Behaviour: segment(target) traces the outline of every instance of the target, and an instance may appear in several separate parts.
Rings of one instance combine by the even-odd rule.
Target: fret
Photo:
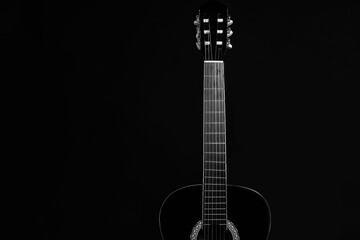
[[[214,180],[218,183],[215,183],[217,184],[209,182],[203,183],[203,189],[211,189],[222,190],[226,190],[226,184],[227,186],[226,182],[225,178],[220,180]]]
[[[213,131],[215,132],[210,131],[212,129],[208,127],[205,129],[209,130],[208,132],[204,132],[203,134],[210,134],[208,135],[213,134],[221,134],[219,133],[223,134],[226,134],[225,130],[224,132],[217,132]],[[220,124],[220,128],[224,128],[221,126]],[[205,128],[205,126],[203,127]]]
[[[204,77],[204,88],[209,88],[220,89],[224,89],[224,80],[222,76],[216,76],[206,77],[206,74]]]
[[[204,143],[213,143],[211,142],[217,143],[215,142],[221,143],[225,143],[226,138],[225,133],[219,134],[211,134],[207,133],[209,134],[204,134],[203,139]]]
[[[204,154],[213,154],[220,155],[224,155],[227,153],[223,152],[204,152]]]
[[[205,166],[203,167],[209,167],[218,169],[222,171],[226,171],[226,165],[224,164],[221,165],[217,164],[204,164]]]
[[[224,218],[225,219],[220,219],[219,218],[215,219],[205,219],[208,221],[214,221],[227,220]]]
[[[225,176],[221,175],[222,176],[210,176],[206,175],[202,177],[206,178],[205,180],[207,179],[216,181],[217,182],[224,181],[226,180]],[[213,180],[216,179],[218,180]],[[208,184],[207,182],[206,184]]]
[[[204,196],[206,196],[210,198],[212,196],[219,196],[226,197],[226,190],[214,190],[204,189]],[[218,195],[220,194],[225,194],[223,195]],[[208,193],[212,193],[211,195]]]
[[[206,171],[212,171],[219,172],[223,172],[226,170],[214,169],[203,169]]]
[[[203,143],[212,143],[216,144],[217,143],[221,144],[225,144],[225,135],[218,135],[212,134],[214,135],[205,135],[203,139]]]
[[[226,100],[221,99],[223,100],[217,100],[219,99],[215,100],[204,100],[204,102],[222,102]]]
[[[203,187],[202,189],[206,191],[224,191],[225,194],[226,190],[226,186],[227,186],[225,182],[226,182],[225,177],[223,180],[219,180],[222,181],[222,184],[216,185],[211,184],[213,183],[205,183],[204,182]],[[224,196],[222,195],[218,195],[215,194],[211,195],[206,195],[209,196]],[[214,181],[219,182],[218,180],[214,180]],[[220,192],[216,192],[214,193],[218,193]]]
[[[206,215],[213,215],[217,214],[221,215],[225,214],[225,216],[227,212],[226,209],[217,210],[209,209],[202,209],[207,211],[203,211],[203,214]]]
[[[215,178],[224,179],[226,177],[204,177],[207,178]],[[224,169],[224,171],[225,171],[225,170]]]
[[[222,78],[221,80],[219,76],[213,76],[211,77],[204,77],[204,86],[205,86],[204,88],[220,89],[224,89],[224,82]]]
[[[210,209],[215,210],[226,210],[228,208],[224,207],[226,208],[214,208],[216,207]],[[206,210],[211,210],[207,208]]]
[[[225,101],[219,101],[215,102],[211,101],[204,101],[204,111],[225,111]]]
[[[225,179],[226,176],[225,171],[221,172],[217,172],[217,174],[214,173],[209,171],[204,171],[203,175],[205,175],[202,177],[206,178],[210,178],[209,177],[213,179]]]
[[[207,144],[203,144],[203,150],[206,152],[218,152],[225,153],[225,144],[221,144],[205,143]]]
[[[205,158],[203,160],[203,164],[205,168],[209,168],[214,169],[212,168],[221,169],[226,169],[226,163],[225,158],[221,159],[218,161],[215,159],[211,159]],[[215,158],[215,154],[214,157]]]
[[[220,178],[215,180],[215,179],[210,180],[209,178],[206,178],[205,182],[203,184],[203,189],[207,189],[211,187],[215,187],[214,188],[218,186],[223,187],[223,186],[226,187],[226,181],[225,176],[224,178]],[[216,184],[214,183],[212,182],[216,182]]]
[[[205,163],[214,164],[226,164],[226,162],[218,161],[216,161],[204,160]]]
[[[208,172],[204,172],[203,177],[211,177],[211,175],[215,175],[215,176],[220,177],[225,177],[223,178],[227,177],[225,175],[225,170],[220,172],[219,173],[218,171],[216,175],[215,174],[215,173]],[[208,184],[204,184],[204,187],[209,187],[209,186]]]
[[[226,198],[226,196],[214,196],[208,197],[210,196],[204,196],[204,198]]]
[[[213,135],[220,134],[218,135],[222,134],[225,134],[225,132],[208,132],[203,134],[208,135]]]
[[[207,183],[203,185],[203,189],[206,190],[218,190],[225,191],[226,189],[226,185],[224,184],[220,184],[216,185],[211,183]]]
[[[226,190],[205,190],[203,191],[210,192],[226,192]]]
[[[224,120],[225,119],[215,118],[204,118],[203,124],[215,124],[219,125],[224,124],[224,125],[226,124]]]
[[[206,210],[206,212],[209,212],[214,209],[212,208],[216,206],[216,205],[216,203],[212,203],[206,204],[204,202],[203,206],[203,210]],[[226,211],[220,210],[216,211],[211,211],[214,213],[222,213],[222,214],[226,213]],[[225,203],[224,203],[220,203],[224,205],[223,206],[225,209],[227,204]],[[214,205],[215,205],[215,206],[211,206]]]
[[[218,215],[226,215],[226,213],[204,213],[204,215],[211,215],[209,216],[213,215],[211,216]]]
[[[221,122],[225,123],[225,114],[221,112],[221,113],[219,112],[215,112],[217,113],[204,113],[203,118],[204,122]]]
[[[209,195],[204,195],[209,197],[212,196],[219,196],[219,194],[224,194],[222,196],[226,197],[225,190],[224,191],[220,193],[221,192],[210,192],[214,194],[212,195],[207,194]]]
[[[218,217],[225,216],[228,214],[224,213],[203,213],[204,218],[205,217],[207,217],[208,220],[212,220],[214,219],[210,217],[216,216],[216,219],[218,219]]]
[[[208,185],[213,186],[225,186],[225,184],[223,183],[205,183],[205,185],[210,186]]]
[[[204,113],[226,113],[223,111],[204,111]]]
[[[220,204],[224,204],[226,208],[226,203],[227,205],[226,201],[224,202],[225,201],[221,202],[211,202],[207,201],[209,202],[203,202],[203,208],[207,208],[208,209],[216,206]],[[216,205],[214,206],[207,206],[209,205]]]
[[[210,208],[207,206],[203,206],[204,208],[204,210],[208,211],[213,210],[213,212],[220,213],[225,213],[227,209],[225,208],[219,208],[213,207],[215,208]]]
[[[205,167],[209,167],[211,168],[216,167],[216,169],[220,169],[224,168],[224,170],[226,166],[226,162],[224,161],[211,161],[205,160],[203,161],[205,166]]]
[[[223,171],[206,171],[203,173],[204,177],[212,177],[210,176],[214,175],[218,177],[226,177],[225,170]],[[205,184],[204,187],[208,187],[210,186]],[[216,173],[218,174],[215,174]]]
[[[225,92],[224,88],[204,88],[204,94],[203,92],[204,100],[218,99],[225,100]]]
[[[216,159],[204,159],[204,164],[211,166],[222,166],[222,167],[226,165],[225,156],[221,156],[221,158],[220,159],[214,158]],[[216,155],[213,156],[216,157]]]
[[[220,190],[216,190],[208,189],[204,189],[205,192],[226,192],[226,190],[222,190],[224,189]]]
[[[225,171],[226,171],[226,165],[225,161],[224,163],[209,163],[204,161],[204,168],[212,168],[219,169]]]
[[[203,132],[206,133],[211,133],[218,132],[225,133],[225,124],[213,124],[205,123],[207,124],[203,124]]]
[[[225,144],[225,142],[205,142],[202,144],[215,144],[216,145]]]

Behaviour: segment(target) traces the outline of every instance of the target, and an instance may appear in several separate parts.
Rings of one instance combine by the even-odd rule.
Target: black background
[[[157,214],[164,198],[179,186],[202,182],[202,85],[203,57],[195,46],[195,29],[193,22],[202,1],[52,1],[43,5],[36,5],[24,1],[3,7],[2,39],[17,46],[16,53],[25,54],[21,61],[32,66],[40,64],[42,76],[47,79],[46,93],[49,97],[60,90],[60,96],[54,104],[44,104],[56,113],[48,117],[46,145],[49,149],[46,160],[36,172],[41,176],[33,193],[37,199],[32,220],[37,226],[32,233],[39,239],[126,239],[160,239]],[[227,110],[228,182],[253,188],[263,194],[271,206],[273,222],[269,239],[356,239],[359,235],[359,151],[358,119],[359,107],[359,25],[360,4],[311,4],[299,3],[275,4],[245,3],[241,1],[225,1],[233,20],[232,49],[225,55]],[[38,54],[40,48],[39,62],[33,62],[32,54]]]

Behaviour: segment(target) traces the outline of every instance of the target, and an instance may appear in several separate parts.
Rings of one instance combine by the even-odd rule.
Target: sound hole
[[[230,240],[233,238],[232,237],[231,233],[227,230],[225,225],[213,224],[209,224],[211,225],[203,225],[203,226],[197,238],[199,240]]]

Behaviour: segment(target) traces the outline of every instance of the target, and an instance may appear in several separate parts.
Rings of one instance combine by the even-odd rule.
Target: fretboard
[[[226,224],[227,214],[227,200],[226,183],[227,179],[226,154],[226,134],[225,111],[225,93],[224,70],[224,61],[204,61],[204,77],[203,130],[203,216],[204,224]]]

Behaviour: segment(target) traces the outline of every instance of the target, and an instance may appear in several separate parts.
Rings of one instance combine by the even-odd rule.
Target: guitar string
[[[212,229],[212,239],[214,239],[214,234],[215,230],[214,228],[215,226],[213,218],[214,218],[214,200],[215,202],[214,195],[216,194],[214,190],[214,183],[216,179],[214,177],[214,172],[215,171],[210,171],[211,177],[211,187],[212,191],[211,204],[211,209]],[[210,63],[211,73],[211,87],[213,90],[214,86],[214,68],[213,63]],[[213,142],[214,141],[214,137],[213,132],[215,132],[215,125],[213,124],[214,120],[214,116],[211,116],[212,119],[210,120],[212,129],[212,133],[210,136],[211,140],[209,141]],[[210,102],[211,106],[211,110],[213,110],[214,106],[214,102],[212,101]],[[214,144],[211,144],[211,148],[216,150],[216,144],[214,147]],[[213,161],[216,160],[216,156],[215,154],[212,160]],[[213,165],[214,163],[212,161],[211,165],[211,170],[213,169]],[[210,34],[210,38],[211,40],[211,36]],[[212,50],[211,48],[211,52],[212,54]],[[210,99],[213,100],[213,99],[214,98]],[[214,152],[214,150],[211,151]]]
[[[216,193],[216,187],[214,187],[214,183],[216,182],[216,178],[212,178],[211,182],[212,182],[211,186],[212,192],[211,211],[211,216],[212,220],[214,217],[215,210],[214,212],[215,205],[214,203],[215,199],[214,196]],[[209,31],[210,49],[211,60],[215,60],[213,58],[213,51],[211,37],[211,29],[210,18],[209,20]],[[213,84],[216,79],[214,79],[214,63],[210,64],[211,68],[211,80]],[[213,220],[212,221],[212,238],[214,238],[214,231],[216,235],[216,225],[214,224],[214,220]],[[216,131],[216,124],[211,124],[213,128],[213,131]],[[216,150],[216,144],[212,144],[211,145],[213,149],[215,145],[215,152]],[[211,134],[212,138],[211,141],[215,140],[214,139],[214,134]],[[214,175],[214,171],[211,171],[211,175],[213,176]],[[211,163],[212,167],[211,169],[213,169],[213,164],[215,163]],[[216,103],[213,101],[211,101],[211,103]],[[215,155],[215,161],[216,159],[216,153]],[[216,170],[215,172],[215,177],[216,175]],[[214,230],[215,227],[215,232]]]
[[[204,203],[206,202],[206,198],[205,198],[207,194],[206,191],[207,185],[205,175],[206,177],[205,163],[204,161],[203,167],[204,183],[203,187],[204,191],[203,192],[204,196],[203,201],[203,219],[204,223],[207,223],[206,209],[206,205]],[[206,82],[207,66],[205,62],[204,63],[204,88],[206,88]],[[208,237],[208,229],[207,225],[204,225],[204,230],[205,239],[209,238]],[[204,40],[205,56],[205,60],[207,60],[207,47]],[[204,101],[203,105],[204,105],[204,111],[206,111],[206,102]],[[205,143],[205,135],[206,137],[205,133],[203,137],[203,142]],[[205,130],[205,125],[206,127],[205,121],[206,121],[204,118],[204,132]],[[205,149],[205,145],[204,143],[203,145],[203,153]],[[205,89],[204,91],[204,94],[205,95]],[[205,96],[204,95],[204,98],[205,101]],[[204,157],[205,159],[205,155],[204,153]]]
[[[217,72],[218,70],[218,85],[219,93],[221,90],[221,74],[220,63],[218,63],[218,67]],[[222,239],[221,229],[222,227],[223,226],[219,225],[219,231],[220,239]],[[221,146],[221,150],[222,148],[222,144],[220,137],[220,136],[218,133],[218,142],[221,143],[221,144],[218,145]],[[222,100],[219,95],[218,97],[220,105],[221,106],[222,106]],[[221,116],[220,118],[221,114],[220,112],[218,117],[219,121],[220,122],[221,122]],[[220,132],[221,126],[222,123],[220,123],[219,129],[219,133]],[[219,185],[219,187],[222,191],[222,185]],[[219,173],[222,177],[222,172],[219,171]],[[219,162],[221,161],[221,157],[219,157]],[[222,179],[218,181],[220,182],[219,183],[223,180]],[[220,219],[222,219],[222,214]],[[221,107],[220,108],[221,111]],[[220,210],[219,212],[221,212]],[[222,224],[222,221],[221,222]]]
[[[215,100],[216,108],[219,108],[220,104],[217,94],[219,89],[219,81],[218,66],[218,62],[216,62],[215,65],[215,72],[216,80],[215,85],[216,83],[215,89],[216,87],[215,94]],[[220,179],[221,173],[218,171],[214,171],[216,172],[216,189],[219,190],[221,189],[219,185],[217,185],[219,183]],[[219,131],[220,125],[219,116],[218,118],[219,113],[216,113],[215,116],[217,124],[216,125],[216,132],[218,133]],[[220,145],[217,134],[214,135],[217,149],[218,152],[220,152]],[[220,225],[216,225],[216,234],[218,237],[219,233],[219,229]],[[216,162],[218,162],[220,157],[218,153]],[[217,194],[221,195],[221,192],[217,192]],[[221,217],[216,216],[216,218],[222,219],[221,218]],[[218,170],[217,167],[218,166],[215,166],[216,170]],[[218,201],[218,199],[215,200]],[[216,109],[219,110],[221,109]],[[218,203],[217,206],[219,205]]]
[[[213,231],[214,233],[212,221],[213,207],[213,194],[214,194],[212,185],[213,185],[212,171],[208,171],[209,173],[210,178],[209,179],[209,183],[208,187],[210,191],[209,191],[211,195],[210,201],[209,208],[208,212],[210,212],[210,215],[208,215],[209,221],[211,224],[209,227],[211,227],[211,230],[209,229],[211,236],[211,240],[213,240]],[[209,20],[208,23],[208,28],[209,32],[207,36],[208,44],[209,42],[208,46],[209,56],[208,54],[209,60],[212,60],[212,56],[211,39],[210,18]],[[209,77],[208,82],[210,86],[210,90],[212,87],[212,68],[211,63],[208,63]],[[210,124],[210,131],[213,131],[213,124]],[[208,102],[209,107],[211,110],[211,102]],[[212,151],[213,146],[211,145],[210,145],[211,153],[213,150]],[[211,138],[212,134],[210,134],[210,140],[211,142]],[[211,123],[211,118],[210,121]],[[211,162],[210,165],[211,167]]]
[[[223,232],[224,238],[225,239],[226,226],[227,220],[227,153],[226,134],[226,107],[225,88],[225,65],[226,64],[222,63],[222,79],[223,88],[222,90],[223,96],[222,96],[224,101],[223,105],[224,109],[223,111],[224,131],[224,153],[225,151],[223,162],[224,160],[224,170],[225,180],[224,178],[225,200],[226,204],[225,205],[225,224],[223,228]]]
[[[212,187],[212,182],[213,180],[211,171],[208,171],[210,176],[209,181],[209,194],[210,192],[209,199],[209,205],[208,203],[209,208],[208,212],[209,214],[208,216],[210,225],[209,226],[209,238],[211,239],[213,238],[212,234],[213,232],[211,216],[212,212],[212,203],[213,199],[212,198],[213,194]],[[212,90],[212,73],[211,64],[209,61],[208,66],[208,75],[209,73],[208,81],[209,91],[211,94]],[[212,120],[211,112],[208,116],[208,120],[210,124],[208,124],[210,130],[210,134],[208,136],[208,142],[212,142],[212,137],[213,125],[211,124]],[[212,106],[211,101],[206,102],[208,106],[208,110],[210,113],[212,110]],[[209,162],[209,169],[211,169],[213,159],[213,155],[211,153],[209,156],[211,162]],[[208,145],[209,149],[210,149],[209,152],[213,152],[212,145]],[[209,99],[210,100],[211,100],[211,95]]]
[[[212,78],[211,69],[211,64],[209,63],[207,63],[207,81],[208,87],[212,88],[211,87],[211,82]],[[207,59],[210,60],[211,60],[211,45],[210,34],[207,35],[207,40],[209,44],[207,46],[208,54]],[[208,178],[208,182],[207,187],[208,191],[212,196],[211,187],[212,180],[211,176],[211,172],[208,171],[210,178]],[[212,236],[212,226],[213,225],[208,225],[208,237],[214,238]],[[207,212],[211,214],[212,213],[211,211],[212,207],[211,204],[207,204]],[[211,218],[209,214],[207,215],[208,223],[210,224],[211,222],[210,218]],[[210,22],[208,22],[208,30],[210,30]],[[206,103],[208,108],[210,108],[210,104],[208,104],[210,102],[208,102]],[[210,124],[210,131],[212,131],[211,126]],[[210,202],[211,201],[213,200],[209,198]],[[211,155],[210,158],[211,160]]]
[[[225,85],[224,80],[224,75],[223,66],[224,66],[222,62],[220,65],[220,74],[221,88],[220,92],[222,93],[224,90]],[[220,93],[220,97],[222,101],[223,110],[224,112],[220,114],[222,114],[222,119],[224,127],[225,130],[225,123],[226,125],[225,119],[225,98]],[[222,239],[225,239],[225,230],[226,224],[224,227],[224,224],[221,228],[222,237],[223,235]],[[224,151],[227,151],[225,150],[226,148],[225,139],[224,139],[221,140],[224,142]],[[224,185],[222,185],[222,188],[226,188],[226,186]],[[225,216],[225,224],[226,222],[226,214]],[[226,157],[225,153],[223,157],[224,158]],[[227,200],[225,197],[225,202],[227,202]],[[224,133],[224,138],[225,138],[225,134]],[[225,175],[226,173],[224,172],[224,176]],[[225,210],[226,212],[226,208],[225,206]],[[223,161],[225,159],[222,159],[222,160]],[[224,166],[226,165],[221,165]],[[224,168],[223,170],[225,170]],[[224,179],[223,181],[225,181]]]
[[[206,76],[207,80],[206,80],[207,82],[208,87],[207,85],[208,88],[209,86],[209,65],[208,63],[206,64],[207,68],[207,78]],[[209,191],[210,189],[209,185],[210,187],[211,179],[209,178],[207,178],[207,188]],[[207,232],[208,232],[207,237],[207,238],[210,237],[210,225],[208,225]],[[209,210],[209,206],[208,204],[206,205],[207,209],[207,213],[211,212]],[[207,111],[209,111],[209,105],[207,102],[205,103],[207,107]],[[209,218],[209,213],[207,216],[208,221],[207,219],[208,224],[210,223]],[[211,126],[210,124],[210,128],[208,124],[207,125],[211,132]],[[211,193],[212,192],[208,191],[208,196],[210,195]],[[207,199],[208,202],[210,198],[208,197]],[[210,160],[211,158],[211,154],[209,158]],[[208,120],[209,119],[205,120],[208,121]]]
[[[207,63],[208,74],[207,78],[208,84],[210,87],[211,89],[211,79],[212,81],[211,72],[211,64],[209,63]],[[207,40],[209,44],[207,45],[208,47],[208,59],[211,60],[211,49],[210,34],[207,35]],[[212,180],[211,176],[211,172],[208,171],[209,177],[210,175],[209,182],[209,183],[207,187],[210,191],[208,192],[212,195],[211,189],[212,190],[211,186]],[[211,238],[213,238],[212,235],[213,230],[212,229],[212,225],[209,225],[208,232],[209,230],[209,238],[211,233]],[[211,204],[207,204],[208,210],[206,211],[211,214],[212,205]],[[210,20],[208,23],[208,28],[210,31]],[[210,219],[212,215],[208,215],[208,219]],[[211,223],[211,220],[208,220],[209,223]],[[209,108],[210,104],[207,103]],[[211,124],[210,126],[210,132],[211,130]],[[209,198],[211,202],[213,200]]]
[[[214,101],[213,100],[215,112],[217,109],[217,91],[218,83],[217,68],[217,64],[215,61],[214,68],[214,86],[215,88]],[[217,166],[216,164],[218,160],[218,154],[215,155],[215,160],[214,164],[213,169],[215,169],[214,173],[215,173],[214,184],[215,194],[217,198],[218,195],[218,178],[219,174],[217,170]],[[215,113],[214,116],[214,122],[217,122],[214,125],[215,130],[214,128],[215,133],[213,136],[214,139],[216,152],[218,152],[219,145],[218,144],[217,140],[218,124],[217,113]],[[216,197],[214,200],[214,213],[213,217],[217,219],[219,218],[216,214],[217,210],[217,199]],[[214,223],[215,229],[215,235],[217,239],[218,233],[218,225]]]
[[[225,87],[225,81],[224,76],[225,72],[224,71],[224,63],[222,63],[221,66],[222,87],[222,91],[223,95],[222,94],[223,104],[223,113],[224,131],[224,140],[223,138],[224,144],[224,157],[223,161],[226,162],[226,128],[225,109]],[[224,180],[225,198],[225,203],[226,201],[225,208],[225,225],[223,225],[223,230],[222,228],[224,238],[225,240],[225,235],[227,216],[226,214],[227,210],[227,199],[226,195],[227,195],[226,176],[226,164],[224,164],[224,174],[225,178]]]
[[[217,45],[218,35],[216,34],[215,49],[215,59],[217,59]],[[216,21],[216,30],[219,29],[218,26],[219,25],[217,19]],[[219,17],[219,13],[218,16],[216,17]]]
[[[215,206],[215,202],[216,188],[215,184],[216,182],[216,171],[212,171],[211,171],[212,177],[212,186],[211,186],[213,191],[212,200],[212,213],[211,218],[214,219],[214,215],[215,211],[214,210]],[[216,77],[214,69],[214,63],[211,64],[212,70],[211,68],[212,74],[212,87],[213,89],[217,86],[215,86],[216,82]],[[212,235],[214,239],[214,233],[216,238],[216,225],[214,220],[213,219],[213,224]],[[213,134],[211,134],[211,142],[214,142],[215,135]],[[216,124],[212,124],[213,130],[213,132],[216,132]],[[215,103],[214,101],[211,101],[212,107],[212,111],[215,107]],[[212,118],[211,122],[214,123],[215,121],[215,115],[213,115]],[[211,144],[211,145],[215,150],[216,153],[216,144]],[[214,163],[211,163],[212,166],[211,167],[212,170],[214,169]],[[216,161],[216,155],[214,155],[214,159],[212,160]],[[212,99],[213,100],[214,100],[214,95]],[[215,178],[214,176],[215,174]]]

